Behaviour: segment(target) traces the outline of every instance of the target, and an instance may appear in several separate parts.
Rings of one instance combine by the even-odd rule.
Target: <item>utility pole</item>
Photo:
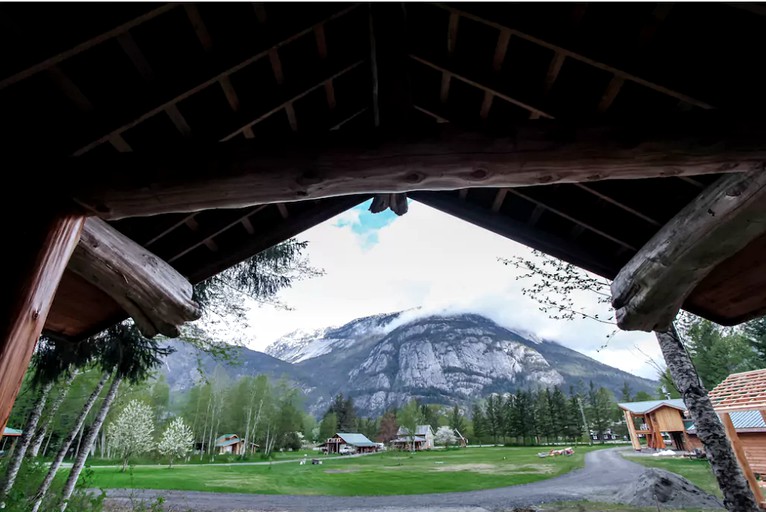
[[[591,437],[590,432],[582,404],[581,398],[577,395],[577,400],[581,414],[583,422],[585,432],[589,442],[589,446],[593,444],[593,441]]]

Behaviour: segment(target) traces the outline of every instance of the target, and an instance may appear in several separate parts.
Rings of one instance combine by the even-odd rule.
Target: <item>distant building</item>
[[[373,442],[364,435],[360,433],[347,433],[339,432],[332,437],[327,439],[322,445],[323,450],[327,453],[333,453],[348,454],[377,452],[379,448],[377,443]]]
[[[214,448],[216,449],[218,454],[224,454],[245,455],[247,450],[246,449],[245,441],[241,439],[235,434],[224,434],[215,440]],[[250,443],[251,447],[251,451],[255,451],[258,447],[258,445],[254,443]]]
[[[649,448],[658,449],[666,449],[668,439],[672,447],[677,450],[688,450],[688,437],[686,433],[686,425],[684,421],[687,415],[687,409],[682,399],[668,399],[637,402],[621,403],[617,405],[623,410],[633,448],[637,450],[641,450],[640,437],[645,437]],[[636,421],[640,421],[639,428],[636,428]]]
[[[458,446],[463,448],[467,447],[468,443],[468,439],[458,430],[454,428],[454,432],[458,440],[457,444]]]
[[[405,450],[413,449],[416,451],[433,449],[434,445],[434,433],[430,425],[418,425],[414,436],[410,436],[409,430],[405,427],[399,427],[397,434],[397,438],[391,441],[391,445],[395,448]]]

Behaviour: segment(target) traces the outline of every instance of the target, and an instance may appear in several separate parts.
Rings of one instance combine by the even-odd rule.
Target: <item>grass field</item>
[[[703,459],[693,460],[682,458],[640,457],[630,457],[626,457],[630,460],[648,467],[655,467],[676,473],[686,478],[699,487],[711,494],[721,497],[721,493],[711,469],[707,460]]]
[[[162,466],[150,467],[140,466],[123,473],[114,468],[93,468],[92,488],[143,488],[268,494],[335,495],[340,496],[414,494],[476,490],[528,483],[554,477],[583,466],[585,453],[602,447],[579,446],[574,455],[545,458],[536,457],[540,447],[492,447],[415,453],[391,452],[355,458],[322,458],[322,465],[300,465],[296,462],[268,465],[212,465],[180,466],[172,469]]]

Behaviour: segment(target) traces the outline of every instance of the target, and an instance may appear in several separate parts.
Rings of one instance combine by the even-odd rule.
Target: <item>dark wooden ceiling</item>
[[[59,157],[164,149],[181,144],[304,136],[331,131],[415,130],[443,122],[476,129],[500,129],[518,121],[551,118],[577,123],[595,119],[650,120],[675,113],[715,109],[736,114],[760,112],[764,107],[759,64],[766,46],[766,10],[758,4],[647,3],[295,4],[268,3],[140,4],[19,4],[0,5],[0,42],[6,50],[0,65],[0,142],[7,162],[39,155]],[[482,188],[449,192],[416,192],[409,197],[610,278],[670,218],[716,177],[707,176],[502,189]],[[165,259],[194,283],[368,199],[367,195],[222,210],[126,219],[112,225]],[[753,270],[746,275],[723,266],[695,291],[686,307],[723,323],[735,323],[763,312],[762,242],[739,255]],[[63,281],[46,327],[50,333],[74,337],[93,332],[125,314],[97,289],[68,274]],[[39,169],[41,179],[57,169]]]

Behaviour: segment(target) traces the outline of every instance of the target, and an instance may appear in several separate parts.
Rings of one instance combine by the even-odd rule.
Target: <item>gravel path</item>
[[[585,467],[555,478],[529,484],[477,491],[417,495],[340,497],[328,496],[267,495],[214,493],[189,491],[111,489],[106,492],[112,505],[127,504],[134,500],[164,498],[169,510],[203,512],[275,512],[279,511],[298,512],[346,512],[372,510],[384,510],[388,512],[422,512],[434,510],[441,512],[483,512],[522,506],[530,506],[546,502],[579,500],[610,501],[621,487],[631,481],[644,470],[642,466],[624,459],[620,454],[626,448],[616,448],[586,453]]]

